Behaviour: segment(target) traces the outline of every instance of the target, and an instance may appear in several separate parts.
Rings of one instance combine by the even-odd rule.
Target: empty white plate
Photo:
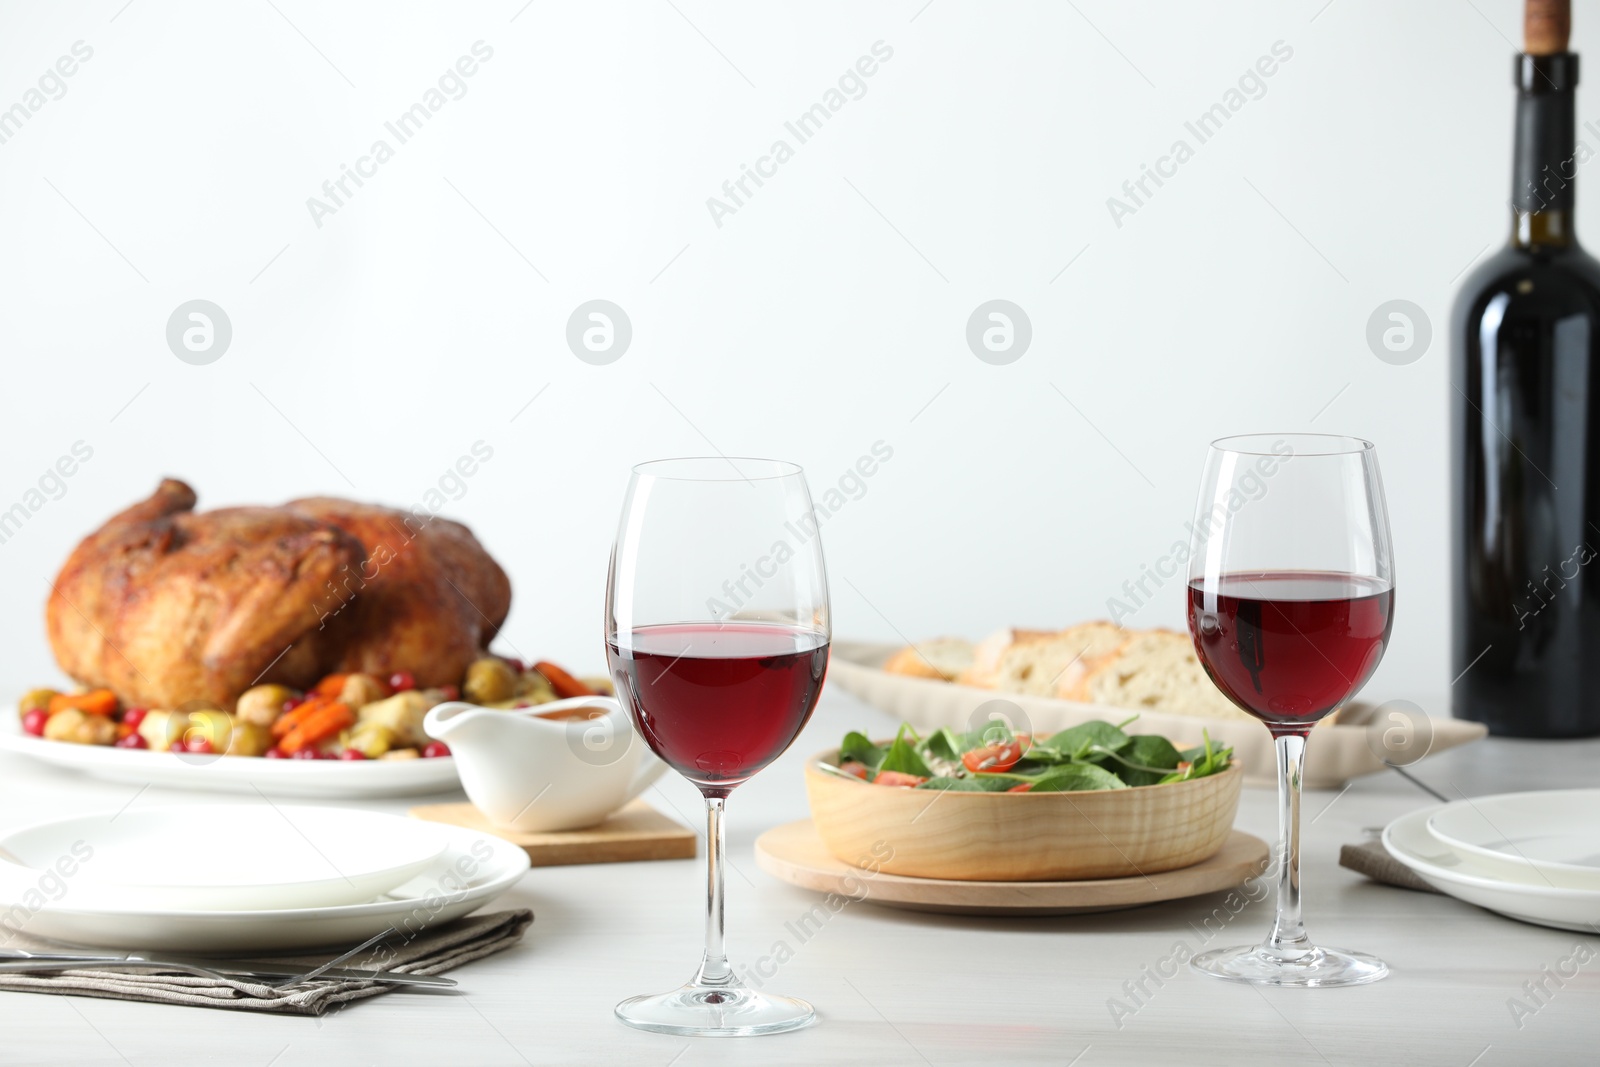
[[[447,849],[415,877],[376,899],[365,903],[333,907],[227,911],[119,907],[87,908],[70,885],[66,895],[33,911],[15,906],[0,912],[0,937],[8,924],[30,935],[89,948],[216,954],[275,952],[336,946],[346,948],[390,929],[406,939],[472,912],[514,885],[531,866],[527,853],[516,845],[475,831],[439,825]]]
[[[66,818],[0,835],[0,850],[10,862],[0,866],[0,895],[14,904],[46,879],[48,896],[59,882],[62,906],[236,911],[240,910],[326,907],[367,902],[414,877],[440,855],[447,843],[440,827],[415,820],[359,810],[266,804],[155,807]]]
[[[1427,822],[1432,835],[1461,853],[1474,857],[1482,868],[1494,871],[1508,879],[1563,888],[1600,890],[1600,788],[1503,794],[1454,802],[1433,814]]]
[[[1562,888],[1503,880],[1475,856],[1457,850],[1433,836],[1428,827],[1428,819],[1443,809],[1443,805],[1417,811],[1392,822],[1384,831],[1382,840],[1389,853],[1440,892],[1518,920],[1545,926],[1592,933],[1600,919],[1600,891]]]

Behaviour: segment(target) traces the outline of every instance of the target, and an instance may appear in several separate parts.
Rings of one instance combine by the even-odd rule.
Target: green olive
[[[262,726],[271,726],[282,712],[286,701],[299,695],[295,691],[281,685],[269,684],[252,687],[241,694],[235,705],[235,714],[242,721]]]
[[[486,657],[474,661],[467,670],[462,688],[464,698],[473,703],[482,705],[505,700],[515,695],[517,678],[515,673],[509,665],[496,658]]]
[[[51,699],[60,694],[54,689],[40,688],[28,692],[20,699],[18,707],[19,715],[24,715],[33,710],[47,710]]]

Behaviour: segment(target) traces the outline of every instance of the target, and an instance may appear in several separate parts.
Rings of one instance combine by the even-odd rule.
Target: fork
[[[177,972],[224,981],[247,977],[270,988],[283,989],[307,983],[324,976],[332,980],[350,979],[406,985],[454,987],[457,983],[452,979],[390,971],[368,971],[343,968],[339,965],[378,943],[395,931],[391,927],[336,957],[305,972],[282,975],[252,969],[247,965],[232,967],[221,961],[214,967],[189,959],[165,958],[138,951],[123,956],[79,954],[35,953],[20,950],[0,951],[0,972],[31,972],[76,969],[151,969]]]
[[[209,961],[167,958],[151,955],[106,956],[4,953],[0,955],[0,973],[33,973],[70,970],[132,970],[143,969],[184,973],[216,980],[235,981],[245,979],[277,989],[284,989],[319,979],[368,981],[388,984],[444,988],[458,985],[453,979],[389,971],[373,972],[340,968],[325,970],[320,966],[315,974],[285,974],[255,969],[259,964],[246,963],[235,966],[219,961],[215,967],[206,965]]]

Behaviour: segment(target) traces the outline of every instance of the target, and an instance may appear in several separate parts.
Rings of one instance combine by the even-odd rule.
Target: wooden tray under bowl
[[[1122,878],[1093,880],[1004,882],[913,878],[863,870],[836,859],[827,849],[811,820],[802,820],[769,830],[755,842],[757,864],[772,876],[802,888],[901,909],[939,913],[1002,916],[1064,915],[1119,910],[1233,888],[1267,869],[1271,852],[1264,841],[1241,831],[1231,831],[1220,850],[1203,862],[1181,869]]]
[[[974,881],[1026,881],[1120,878],[1193,866],[1217,852],[1227,838],[1237,810],[1243,773],[1237,763],[1222,773],[1189,781],[1111,790],[1018,794],[921,790],[874,785],[822,769],[819,764],[837,765],[837,750],[815,756],[805,767],[806,786],[818,835],[835,858],[858,867],[869,866],[895,875]]]

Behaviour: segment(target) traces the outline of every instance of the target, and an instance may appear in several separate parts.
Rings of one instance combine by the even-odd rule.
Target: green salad
[[[883,747],[855,730],[845,735],[840,747],[839,771],[875,785],[970,792],[1056,792],[1118,789],[1184,781],[1218,774],[1229,767],[1233,748],[1214,742],[1203,730],[1204,744],[1181,750],[1163,736],[1123,732],[1138,716],[1117,724],[1095,720],[1044,737],[1014,732],[998,721],[965,733],[943,728],[921,737],[909,724],[903,724],[893,742]]]

